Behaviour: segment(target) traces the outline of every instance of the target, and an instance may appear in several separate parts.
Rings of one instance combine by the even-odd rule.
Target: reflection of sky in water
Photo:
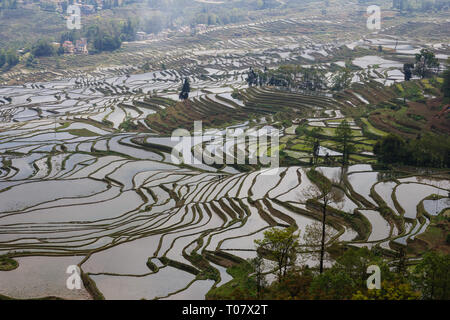
[[[450,198],[440,198],[442,199],[434,200],[424,200],[423,203],[424,208],[426,212],[432,215],[437,215],[443,210],[447,208],[450,208]]]

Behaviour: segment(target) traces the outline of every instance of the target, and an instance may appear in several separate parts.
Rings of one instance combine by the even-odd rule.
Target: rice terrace
[[[199,1],[170,0],[80,1],[82,28],[68,30],[65,21],[67,1],[0,1],[0,299],[212,300],[231,299],[449,299],[450,243],[450,6],[449,0],[375,0]],[[381,290],[370,290],[365,286],[370,264],[381,268]],[[381,29],[368,28],[368,5],[381,7]],[[182,138],[189,142],[187,148],[179,149]],[[200,135],[195,129],[198,123],[203,127]],[[78,283],[67,280],[79,275]]]

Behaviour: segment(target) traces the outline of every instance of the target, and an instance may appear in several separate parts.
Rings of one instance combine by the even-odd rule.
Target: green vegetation
[[[326,89],[324,71],[313,66],[309,68],[305,68],[299,65],[283,65],[275,69],[253,70],[255,69],[250,68],[247,75],[247,82],[249,86],[263,86],[267,85],[272,86],[293,88],[312,91]]]
[[[436,58],[434,53],[431,51],[427,49],[422,49],[419,54],[416,54],[415,59],[416,59],[416,63],[414,71],[415,75],[416,74],[422,78],[425,78],[427,75],[432,74],[435,72],[434,70],[439,67],[438,59]]]
[[[47,41],[40,39],[33,45],[31,50],[32,54],[36,57],[46,56],[50,56],[55,54],[55,50],[53,46]]]
[[[299,235],[295,234],[295,230],[293,228],[281,229],[273,228],[264,232],[264,238],[261,240],[255,240],[255,244],[259,247],[256,249],[268,258],[268,259],[276,261],[278,273],[278,280],[281,281],[286,274],[289,267],[295,263],[297,253],[299,245],[298,241]]]
[[[335,299],[374,300],[449,299],[448,285],[449,285],[448,271],[450,259],[450,255],[444,255],[431,252],[426,254],[423,260],[417,266],[400,270],[390,268],[382,256],[378,251],[365,248],[348,248],[336,258],[336,263],[321,274],[316,270],[305,265],[299,266],[292,266],[283,276],[280,281],[274,282],[270,286],[265,285],[265,281],[260,281],[262,285],[260,299],[276,300]],[[255,271],[250,268],[252,264],[245,264],[227,269],[229,273],[233,275],[233,280],[221,287],[211,290],[208,294],[208,298],[215,299],[253,299],[256,295],[256,279],[247,275]],[[376,265],[380,267],[382,278],[381,289],[368,290],[366,282],[368,277],[367,268],[371,265]]]
[[[342,159],[342,164],[344,165],[348,163],[349,153],[353,150],[354,146],[351,143],[352,131],[349,124],[346,120],[343,120],[339,125],[336,130],[336,138],[338,142],[338,145],[342,151],[343,156]]]
[[[448,1],[444,0],[425,0],[420,2],[412,0],[392,0],[393,8],[399,9],[402,12],[410,13],[417,12],[423,12],[438,11],[443,10],[447,7],[448,9]]]
[[[450,255],[439,254],[439,253],[428,252],[414,269],[414,284],[416,288],[422,292],[423,299],[431,299],[446,300],[450,299],[450,292],[448,289],[450,285],[450,279],[448,272],[450,269]]]
[[[189,96],[190,90],[190,83],[188,78],[185,78],[181,91],[179,95],[180,100],[187,100]]]
[[[0,271],[8,271],[16,269],[19,265],[17,261],[11,258],[10,258],[6,255],[1,255],[0,258]]]
[[[449,98],[450,96],[450,69],[448,69],[444,71],[443,76],[443,83],[441,88],[442,94],[443,92],[444,97]],[[448,62],[446,67],[450,66],[450,62]],[[1,65],[1,61],[0,63]]]
[[[228,268],[227,271],[233,278],[232,280],[219,287],[210,290],[206,296],[206,299],[210,300],[227,299],[253,299],[257,297],[256,283],[252,277],[248,276],[254,271],[250,263],[246,262],[241,263]]]
[[[377,156],[380,163],[389,164],[395,163],[426,167],[436,167],[441,168],[450,166],[450,137],[448,136],[438,135],[430,133],[425,133],[416,139],[405,140],[400,136],[393,134],[388,135],[375,144],[374,148],[374,152]]]
[[[75,136],[86,137],[94,137],[99,135],[87,129],[83,128],[84,129],[73,129],[66,131],[69,133]]]

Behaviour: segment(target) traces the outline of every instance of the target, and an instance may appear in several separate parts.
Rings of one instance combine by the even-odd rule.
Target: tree
[[[24,57],[25,62],[25,66],[30,67],[34,64],[34,58],[33,54],[29,53],[27,53]]]
[[[294,233],[294,227],[290,227],[288,228],[272,228],[264,232],[264,238],[259,240],[255,240],[255,244],[257,245],[257,251],[267,256],[271,260],[275,261],[277,265],[279,283],[281,282],[287,272],[288,268],[294,264],[296,260],[299,243],[298,241],[299,235]]]
[[[373,149],[375,154],[377,155],[379,161],[386,164],[393,163],[398,163],[403,162],[405,155],[405,150],[406,142],[400,136],[393,134],[389,134],[380,140],[375,144]]]
[[[253,69],[253,68],[250,67],[249,72],[248,70],[248,75],[246,79],[247,82],[249,87],[253,86],[254,85],[258,85],[259,81],[258,80],[258,76]]]
[[[16,65],[19,61],[19,59],[15,50],[11,48],[6,53],[6,63],[11,67]]]
[[[315,170],[311,168],[307,173],[308,178],[315,183],[318,189],[310,188],[303,192],[306,197],[311,198],[315,198],[321,202],[322,215],[320,245],[319,268],[320,275],[323,273],[323,267],[325,255],[325,249],[327,233],[326,232],[326,222],[327,208],[332,202],[337,203],[339,202],[341,196],[333,187],[332,182]]]
[[[347,299],[351,297],[355,289],[355,283],[351,276],[342,271],[327,270],[325,273],[321,274],[314,279],[311,284],[310,288],[310,292],[311,298],[316,299]]]
[[[64,49],[62,45],[60,45],[57,50],[57,54],[59,55],[63,55],[64,53]]]
[[[338,145],[342,151],[342,164],[345,166],[348,162],[349,154],[352,148],[350,144],[351,140],[352,132],[351,128],[348,122],[344,119],[339,125],[336,129],[336,140],[338,141]]]
[[[304,255],[313,259],[320,263],[322,256],[322,252],[321,247],[322,249],[323,227],[323,223],[315,222],[306,226],[303,234],[303,238],[304,244],[309,251],[309,253]],[[325,228],[325,233],[324,242],[325,250],[332,236],[331,230]],[[324,261],[329,260],[329,256],[327,254],[324,249],[324,254],[323,259]]]
[[[189,96],[190,88],[190,83],[188,78],[185,78],[184,85],[183,83],[182,89],[179,95],[179,99],[182,100],[187,100]]]
[[[121,32],[121,41],[133,41],[135,38],[136,34],[137,24],[134,22],[129,18],[128,18],[126,22],[122,24],[120,34]]]
[[[0,49],[0,69],[6,62],[6,55],[3,49]]]
[[[416,64],[415,68],[413,72],[422,78],[425,78],[428,74],[429,73],[433,71],[434,69],[439,68],[439,64],[438,60],[435,56],[434,52],[431,51],[427,49],[422,49],[419,54],[415,54]]]
[[[315,165],[318,161],[318,157],[320,149],[320,141],[318,137],[322,134],[323,130],[321,127],[314,127],[310,132],[305,138],[305,144],[308,150],[310,150],[312,156],[314,161],[313,162]]]
[[[419,264],[415,267],[413,280],[415,287],[421,291],[423,299],[427,299],[450,300],[450,278],[449,274],[450,266],[450,255],[432,252],[427,252]]]
[[[267,284],[264,273],[265,264],[263,259],[259,253],[256,258],[250,259],[249,258],[249,262],[252,267],[255,271],[253,275],[255,279],[257,291],[257,298],[260,299],[262,298],[262,291]]]
[[[397,254],[397,259],[398,259],[395,264],[395,266],[396,272],[399,276],[404,277],[407,275],[407,264],[406,266],[407,259],[405,251],[406,250],[402,247],[401,246]]]
[[[336,259],[336,263],[334,264],[332,269],[336,272],[341,271],[349,275],[353,280],[358,288],[367,288],[366,284],[368,276],[367,271],[368,266],[372,265],[376,265],[380,267],[381,273],[383,276],[383,280],[394,280],[395,276],[390,270],[389,267],[381,257],[377,253],[374,249],[370,250],[364,247],[362,248],[352,248],[345,251],[341,256]]]
[[[443,76],[444,79],[443,84],[441,88],[441,90],[444,95],[444,97],[450,97],[450,59],[448,59],[447,62],[447,69],[444,71]],[[0,61],[0,65],[1,67],[1,63]]]
[[[333,76],[331,83],[332,81],[332,87],[331,85],[332,90],[339,91],[344,89],[350,86],[352,78],[352,74],[348,64],[346,62],[346,67],[342,70],[336,73],[337,74]]]
[[[312,270],[308,266],[304,266],[299,268],[291,269],[283,279],[282,282],[274,283],[266,290],[264,295],[264,299],[277,299],[284,300],[297,299],[304,300],[310,298],[309,290],[314,277]]]
[[[409,81],[411,79],[412,73],[411,69],[412,70],[414,66],[413,64],[404,64],[403,67],[404,75],[404,79],[405,81]]]
[[[40,38],[32,47],[32,51],[31,49],[32,54],[36,57],[46,56],[50,56],[54,54],[55,51],[53,47],[48,41],[41,39]]]

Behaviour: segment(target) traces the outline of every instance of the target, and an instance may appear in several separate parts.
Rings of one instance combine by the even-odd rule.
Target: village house
[[[75,53],[74,52],[74,46],[72,42],[67,40],[62,44],[63,50],[64,48],[64,53],[71,54]]]
[[[63,50],[64,48],[64,53],[69,54],[75,54],[73,53],[80,54],[88,54],[88,51],[87,42],[86,38],[81,38],[80,40],[76,40],[75,45],[71,41],[67,40],[62,44]]]
[[[86,38],[81,38],[80,40],[76,40],[75,49],[75,53],[86,54],[88,54],[88,47]]]

